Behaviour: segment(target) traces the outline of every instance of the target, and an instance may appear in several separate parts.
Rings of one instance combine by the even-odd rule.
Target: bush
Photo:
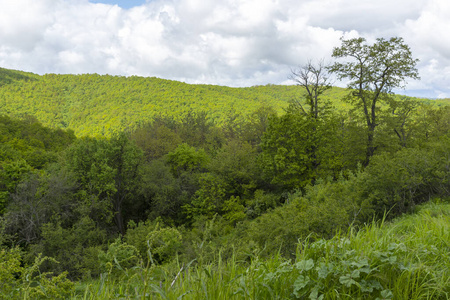
[[[149,233],[147,237],[149,250],[153,256],[155,260],[161,263],[167,262],[173,259],[180,249],[182,244],[182,235],[177,229],[169,227],[160,229],[158,225],[155,230]]]
[[[74,278],[96,276],[100,274],[98,262],[98,254],[102,247],[107,241],[105,232],[97,228],[93,221],[89,217],[84,217],[71,228],[63,228],[60,223],[46,223],[42,228],[42,235],[43,239],[37,244],[31,246],[29,254],[27,255],[28,259],[35,257],[38,253],[42,253],[47,256],[52,257],[61,262],[55,266],[50,266],[45,263],[42,267],[44,271],[51,270],[58,273],[65,271],[69,272],[69,277]]]
[[[253,219],[261,215],[267,211],[276,207],[280,205],[280,200],[278,195],[274,194],[266,193],[262,190],[256,190],[253,199],[247,201],[246,204],[247,209],[246,210],[246,214],[249,219]]]
[[[146,262],[149,258],[148,253],[148,236],[150,232],[154,231],[157,227],[160,219],[156,219],[158,220],[152,222],[148,220],[144,222],[141,221],[137,224],[131,220],[128,225],[128,229],[124,237],[124,241],[129,245],[134,246],[138,251],[141,257],[143,257]]]
[[[449,194],[450,188],[450,179],[448,170],[450,166],[450,138],[437,145],[430,145],[426,148],[419,149],[415,148],[405,149],[399,151],[392,156],[388,154],[383,154],[373,157],[371,163],[365,172],[364,180],[360,180],[360,188],[365,191],[361,196],[361,204],[365,207],[371,208],[379,217],[383,215],[385,211],[390,211],[389,217],[393,217],[412,210],[414,206],[429,200],[434,197],[444,197]]]
[[[117,238],[114,243],[110,244],[106,252],[101,251],[98,257],[100,265],[101,270],[111,275],[118,275],[138,265],[142,260],[138,250],[133,246],[126,243],[122,242],[120,238]]]
[[[139,254],[154,263],[156,262],[161,264],[172,260],[180,250],[182,245],[182,235],[177,229],[170,227],[161,227],[160,222],[160,218],[152,222],[148,221],[140,222],[137,226],[134,222],[130,222],[128,231],[125,237],[125,241],[137,249]]]
[[[0,249],[0,294],[1,298],[10,298],[15,292],[20,282],[17,276],[23,273],[24,269],[22,266],[21,257],[21,253],[20,249],[16,247],[17,248],[5,249]]]
[[[9,249],[0,249],[0,298],[5,299],[25,298],[38,299],[65,299],[73,292],[74,283],[67,279],[67,271],[55,276],[51,272],[41,273],[40,269],[44,262],[59,263],[50,258],[39,255],[35,258],[34,262],[28,267],[23,267],[22,252],[18,247]]]
[[[352,204],[344,195],[347,182],[343,180],[337,183],[327,182],[321,182],[313,186],[307,187],[304,196],[300,193],[292,194],[289,198],[288,203],[269,212],[256,219],[250,224],[248,232],[248,239],[253,240],[266,249],[267,253],[273,253],[280,251],[284,256],[291,257],[295,254],[296,245],[299,239],[303,239],[310,235],[314,237],[330,238],[340,229],[345,229],[350,225],[351,221]]]

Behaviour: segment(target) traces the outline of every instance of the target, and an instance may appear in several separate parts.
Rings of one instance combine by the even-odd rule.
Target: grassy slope
[[[352,230],[327,241],[322,240],[312,243],[305,241],[300,244],[296,262],[287,261],[277,256],[271,259],[263,261],[255,257],[251,263],[241,262],[233,260],[226,262],[220,260],[214,265],[179,266],[147,268],[141,268],[115,279],[104,278],[99,281],[88,283],[79,283],[72,298],[81,299],[107,299],[121,297],[138,298],[144,293],[152,299],[213,299],[285,299],[290,298],[313,299],[448,299],[450,295],[450,205],[430,203],[418,208],[415,214],[404,216],[390,223],[370,224],[358,231]]]
[[[76,135],[108,135],[112,132],[129,128],[133,129],[140,124],[150,121],[157,116],[170,116],[180,120],[188,111],[204,111],[219,124],[225,121],[227,117],[235,113],[245,116],[262,106],[272,106],[281,112],[290,100],[302,98],[303,90],[296,86],[267,85],[244,88],[234,88],[210,85],[194,85],[156,78],[126,77],[90,74],[80,75],[62,75],[48,74],[43,76],[0,68],[0,112],[13,116],[33,115],[46,126],[73,129]],[[331,100],[341,99],[347,92],[342,88],[332,88],[323,98]],[[334,101],[338,107],[346,107],[342,102]],[[444,104],[450,101],[443,101],[433,103]]]

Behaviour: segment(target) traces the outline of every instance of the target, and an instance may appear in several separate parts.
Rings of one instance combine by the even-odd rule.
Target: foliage
[[[180,176],[181,172],[186,171],[191,171],[201,169],[206,166],[208,159],[206,152],[202,149],[198,149],[185,143],[183,143],[177,147],[174,151],[167,154],[167,161],[170,166],[172,171],[175,176]]]
[[[98,258],[99,253],[107,242],[107,233],[102,229],[97,227],[93,221],[87,217],[83,217],[70,227],[65,228],[59,223],[46,223],[41,227],[42,233],[42,238],[40,242],[32,245],[26,258],[29,260],[41,253],[49,257],[56,258],[60,263],[55,266],[45,264],[41,267],[45,270],[51,270],[58,273],[65,271],[69,272],[70,278],[78,278],[82,277],[89,278],[92,276],[98,276],[100,273]]]
[[[175,228],[162,225],[158,219],[152,222],[148,221],[137,224],[131,221],[125,239],[128,244],[134,246],[139,251],[139,255],[148,263],[150,258],[150,262],[159,264],[171,261],[180,250],[182,245],[182,234]]]
[[[342,169],[343,151],[340,136],[338,119],[334,118],[323,111],[318,119],[305,113],[303,109],[294,101],[289,107],[285,115],[272,118],[262,140],[261,146],[262,150],[261,163],[265,176],[270,179],[271,183],[276,184],[286,190],[290,190],[298,188],[303,188],[308,184],[312,183],[319,177],[335,176],[336,170]]]
[[[29,297],[32,299],[66,299],[72,292],[74,286],[73,282],[66,278],[68,272],[64,272],[56,276],[51,273],[42,273],[38,272],[38,275],[33,275],[34,272],[38,271],[39,265],[48,260],[52,260],[47,257],[43,258],[39,255],[35,260],[34,264],[25,271],[24,276],[25,280],[22,291],[25,299]]]
[[[314,142],[313,138],[310,134],[314,121],[301,114],[290,113],[278,118],[273,118],[270,123],[266,133],[263,138],[262,143],[263,154],[262,157],[262,165],[266,176],[271,179],[271,183],[285,186],[288,190],[291,189],[302,187],[311,182],[313,178],[313,158],[308,155],[314,146]]]
[[[15,236],[15,241],[23,246],[27,246],[33,243],[39,242],[42,237],[41,233],[43,225],[53,220],[55,217],[65,224],[72,224],[75,213],[75,205],[73,197],[73,193],[75,190],[71,175],[64,170],[59,170],[53,167],[51,174],[33,174],[17,185],[15,192],[10,195],[10,202],[5,217],[7,233]]]
[[[236,88],[208,85],[193,85],[167,80],[134,76],[128,77],[92,74],[70,75],[47,74],[42,76],[26,73],[31,80],[21,80],[13,76],[0,74],[0,78],[9,78],[0,88],[0,106],[5,114],[18,117],[33,115],[46,126],[54,128],[72,129],[78,137],[102,135],[108,137],[117,132],[136,129],[160,117],[167,117],[180,121],[190,112],[207,112],[210,119],[220,126],[226,123],[230,110],[237,112],[246,119],[261,106],[271,107],[279,113],[288,106],[289,101],[304,93],[304,89],[296,86],[271,85],[242,88]],[[323,94],[324,100],[341,99],[346,93],[345,89],[333,88]],[[334,105],[339,108],[348,108],[347,104],[340,102]],[[7,73],[20,73],[12,70],[0,69]],[[445,105],[449,101],[431,102]],[[421,101],[431,101],[425,98]]]
[[[148,242],[148,235],[156,229],[159,225],[160,220],[150,221],[148,220],[144,222],[142,221],[137,224],[133,221],[130,221],[128,225],[128,229],[124,237],[124,241],[129,245],[133,246],[138,250],[140,257],[144,258],[147,262],[148,245],[147,240]]]
[[[380,218],[387,220],[415,211],[418,204],[449,196],[449,106],[420,102],[411,98],[389,94],[389,85],[397,86],[403,73],[392,73],[391,81],[372,86],[358,94],[357,88],[342,102],[348,90],[329,88],[322,65],[317,69],[311,65],[298,74],[301,87],[273,86],[238,88],[183,84],[150,78],[85,75],[36,75],[0,69],[0,103],[5,114],[21,116],[21,120],[0,115],[0,242],[5,248],[2,259],[11,263],[1,275],[5,283],[4,290],[21,298],[176,298],[236,299],[319,298],[441,298],[448,293],[448,272],[445,223],[440,216],[445,213],[434,210],[427,219],[421,214],[417,224],[437,224],[435,235],[429,234],[430,227],[423,227],[425,239],[417,235],[413,236],[421,245],[406,240],[408,234],[419,231],[409,225],[398,231],[388,231],[377,223]],[[363,40],[343,41],[342,51],[353,45],[377,65],[363,70],[363,80],[378,80],[374,75],[383,62],[393,67],[406,67],[394,63],[410,50],[398,39],[367,45]],[[361,95],[375,107],[373,146],[370,163],[366,160],[370,132]],[[88,133],[92,136],[75,139],[73,132],[43,127],[37,120],[44,120],[54,128],[73,128],[79,136]],[[66,278],[83,280],[70,297],[71,283]],[[436,254],[444,260],[443,266],[436,266]]]
[[[133,130],[159,117],[168,117],[180,121],[193,111],[197,113],[208,112],[208,118],[216,120],[218,124],[223,124],[228,111],[235,110],[247,116],[262,105],[277,107],[281,107],[298,92],[298,88],[286,86],[262,86],[247,88],[235,88],[206,85],[191,85],[179,82],[156,78],[130,77],[91,74],[77,75],[64,75],[49,74],[42,76],[33,75],[35,80],[26,81],[18,80],[11,80],[0,89],[0,106],[4,108],[6,114],[21,117],[26,114],[36,115],[37,119],[47,126],[73,129],[78,137],[87,135],[94,136],[103,135],[109,137],[115,132],[126,130]],[[35,102],[31,99],[41,99]]]
[[[367,205],[380,215],[386,210],[390,210],[391,214],[395,216],[409,211],[416,205],[424,202],[438,195],[448,195],[450,190],[449,169],[450,145],[448,136],[442,139],[440,145],[432,144],[420,149],[413,148],[400,150],[390,157],[387,153],[374,157],[372,162],[361,178],[361,186],[365,191],[361,198],[363,202],[363,207]]]
[[[294,284],[294,292],[297,296],[309,294],[310,299],[321,297],[329,298],[343,296],[355,298],[380,297],[390,299],[418,299],[430,297],[434,298],[445,294],[448,289],[448,272],[435,259],[424,258],[430,255],[436,255],[443,259],[444,264],[448,264],[448,253],[441,256],[442,243],[429,242],[435,238],[423,240],[422,234],[431,228],[438,230],[448,221],[443,213],[430,220],[429,214],[431,210],[425,209],[419,215],[407,218],[391,225],[385,226],[370,225],[356,233],[351,231],[348,237],[339,235],[328,241],[320,240],[310,244],[306,242],[300,252],[300,259],[294,266],[302,271]],[[445,239],[445,234],[436,232],[435,235]],[[410,228],[405,237],[404,232],[405,226]],[[430,262],[429,266],[423,264],[424,260]],[[435,253],[430,254],[424,249],[429,249]]]
[[[225,201],[223,205],[224,217],[225,219],[230,221],[232,224],[236,224],[237,222],[242,221],[246,219],[246,209],[244,205],[244,203],[240,198],[239,196],[236,197],[232,196],[227,200]]]
[[[373,45],[367,45],[365,38],[355,38],[347,40],[341,39],[342,45],[333,49],[333,57],[338,58],[349,58],[350,60],[344,63],[336,62],[328,69],[333,73],[335,73],[340,80],[345,79],[349,80],[348,88],[351,89],[351,94],[350,99],[354,99],[361,108],[367,127],[367,151],[364,165],[367,166],[375,151],[374,139],[375,135],[375,130],[378,124],[378,107],[377,103],[391,93],[394,88],[403,87],[407,78],[418,79],[418,72],[415,66],[418,60],[412,58],[412,54],[409,47],[404,42],[402,38],[395,37],[388,40],[379,37]]]
[[[0,294],[1,298],[11,297],[20,284],[17,279],[17,275],[23,273],[24,269],[22,265],[21,258],[22,254],[19,248],[17,246],[16,248],[6,249],[0,249]]]
[[[175,150],[178,145],[182,143],[181,137],[170,127],[174,127],[170,119],[156,119],[153,123],[144,125],[132,132],[131,139],[135,141],[139,148],[143,150],[146,160],[149,161],[162,157],[166,154]]]
[[[255,248],[255,242],[244,240],[241,232],[233,230],[233,224],[225,218],[216,214],[213,218],[202,217],[195,220],[189,230],[185,228],[181,228],[183,246],[179,257],[182,261],[187,262],[195,261],[201,264],[212,263],[216,262],[219,257],[223,259],[231,259],[236,253],[237,247],[243,251],[239,253],[239,259],[245,260]]]
[[[290,195],[287,202],[282,206],[274,209],[254,220],[249,226],[247,239],[252,240],[258,243],[260,247],[266,249],[267,253],[273,253],[278,251],[287,257],[292,257],[295,252],[295,246],[299,240],[311,235],[315,238],[331,238],[338,230],[347,228],[351,223],[352,200],[345,198],[346,181],[339,183],[322,182],[313,186],[307,187],[305,194],[297,193]]]
[[[0,201],[0,213],[4,213],[5,209],[8,204],[9,197],[11,193],[15,191],[19,182],[25,178],[28,174],[32,172],[32,168],[22,159],[11,162],[3,162],[2,167],[0,173],[1,184]]]
[[[109,245],[108,250],[105,252],[101,251],[98,256],[101,271],[114,276],[126,271],[136,266],[140,262],[141,258],[137,249],[133,246],[122,242],[120,238],[117,238],[113,243]]]
[[[226,198],[226,188],[225,183],[222,182],[218,176],[212,173],[206,173],[200,176],[199,183],[199,188],[196,192],[195,195],[190,204],[186,204],[183,208],[187,216],[192,219],[200,218],[203,216],[210,219],[216,214],[222,213],[223,205]]]
[[[5,207],[8,205],[9,195],[15,191],[17,184],[27,176],[31,172],[43,169],[48,165],[57,161],[57,153],[65,148],[73,142],[75,137],[72,131],[64,131],[60,129],[50,129],[43,126],[33,116],[27,116],[21,120],[8,117],[0,114],[0,214],[5,213]]]
[[[161,227],[157,224],[156,228],[147,235],[148,250],[149,250],[153,258],[159,263],[169,262],[169,261],[173,260],[180,249],[182,244],[182,235],[177,229],[169,227]]]
[[[222,147],[208,165],[208,169],[212,172],[220,176],[221,180],[227,187],[227,196],[237,196],[246,197],[250,196],[257,185],[261,180],[259,167],[257,161],[257,154],[256,149],[246,142],[242,142],[238,140],[232,140],[222,146]]]
[[[122,295],[122,297],[148,297],[162,299],[174,299],[179,297],[189,299],[347,299],[445,299],[450,291],[449,272],[450,258],[447,245],[450,208],[448,204],[430,204],[420,209],[415,215],[406,216],[391,223],[371,223],[358,230],[352,229],[329,240],[320,239],[313,242],[309,239],[302,239],[298,246],[295,261],[283,259],[279,254],[264,260],[255,255],[249,263],[238,260],[235,256],[226,261],[219,257],[215,263],[183,264],[169,265],[159,268],[147,268],[145,277],[136,276],[134,281],[124,280],[109,284],[95,283],[84,291],[84,295],[100,295],[104,299]]]
[[[65,272],[55,276],[51,273],[41,273],[40,267],[45,261],[57,262],[47,257],[37,256],[32,264],[24,267],[22,260],[23,253],[18,247],[9,249],[0,249],[0,297],[3,299],[66,299],[73,292],[74,283],[67,279],[67,273]]]
[[[67,152],[67,164],[70,171],[74,173],[75,179],[80,186],[78,193],[79,201],[84,204],[84,208],[88,210],[90,217],[98,221],[110,223],[113,219],[119,233],[124,234],[126,221],[124,217],[125,203],[129,202],[138,188],[138,184],[140,175],[139,170],[142,160],[142,153],[140,149],[125,136],[125,134],[120,134],[108,140],[104,139],[83,138],[77,141]]]
[[[252,199],[247,200],[246,205],[246,214],[249,219],[253,219],[274,208],[280,205],[280,198],[277,194],[267,193],[263,190],[258,189],[260,190],[256,190]]]
[[[143,201],[139,207],[135,200],[133,208],[141,211],[141,220],[146,218],[153,220],[159,217],[170,223],[174,223],[178,225],[182,224],[184,220],[181,207],[187,203],[190,197],[194,192],[196,179],[194,175],[188,173],[183,176],[176,178],[171,171],[170,165],[169,167],[162,158],[151,162],[143,166],[142,171],[142,175],[139,193],[143,198]]]
[[[0,87],[6,85],[6,84],[10,84],[16,81],[28,81],[35,80],[38,76],[34,74],[26,72],[11,70],[3,68],[0,68]]]

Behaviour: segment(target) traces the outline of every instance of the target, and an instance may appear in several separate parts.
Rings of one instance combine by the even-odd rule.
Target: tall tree
[[[324,118],[326,110],[326,103],[320,103],[323,102],[320,98],[325,91],[331,88],[330,79],[329,81],[328,72],[322,60],[316,65],[309,61],[308,63],[295,69],[292,69],[289,78],[305,89],[306,93],[305,100],[306,104],[310,108],[306,110],[301,102],[296,101],[292,102],[291,106],[298,106],[297,111],[303,113],[310,123],[310,131],[308,137],[315,138],[316,142],[318,140],[317,133],[319,118]],[[317,143],[312,143],[307,152],[308,157],[310,157],[311,163],[313,170],[316,170],[320,165],[318,157],[317,158],[318,147]]]
[[[94,220],[106,220],[107,224],[112,218],[119,233],[125,234],[125,226],[127,218],[124,214],[125,204],[131,202],[136,198],[140,177],[139,169],[142,162],[143,155],[141,150],[123,134],[117,134],[109,140],[104,139],[84,138],[77,141],[69,150],[67,156],[68,169],[73,172],[80,189],[79,196],[83,200],[89,214]]]
[[[291,74],[288,78],[297,83],[297,85],[304,87],[306,91],[306,102],[309,107],[309,113],[313,118],[318,119],[320,110],[319,105],[319,100],[320,96],[327,90],[331,88],[327,70],[322,60],[316,66],[310,60],[308,63],[295,69],[291,70]],[[301,104],[300,105],[304,113],[307,113]]]
[[[271,183],[285,190],[290,190],[298,188],[302,188],[311,183],[320,177],[334,176],[334,169],[340,169],[341,162],[341,144],[339,140],[338,125],[337,118],[331,114],[316,119],[307,114],[305,114],[297,104],[293,103],[288,108],[285,114],[279,117],[275,116],[270,119],[269,125],[263,136],[261,144],[262,152],[260,162],[266,178],[271,180]]]
[[[348,88],[352,90],[351,95],[357,100],[363,111],[367,128],[367,147],[364,165],[368,165],[370,159],[374,154],[376,147],[374,141],[375,131],[377,124],[377,113],[379,101],[381,100],[395,88],[404,88],[407,78],[418,79],[418,72],[416,68],[416,64],[419,60],[413,58],[409,46],[405,44],[402,38],[394,37],[388,40],[379,37],[373,45],[367,45],[365,38],[355,38],[347,40],[341,39],[342,43],[340,47],[334,48],[332,56],[335,58],[345,58],[345,62],[336,62],[328,69],[332,72],[336,74],[339,80],[345,79],[349,80]]]

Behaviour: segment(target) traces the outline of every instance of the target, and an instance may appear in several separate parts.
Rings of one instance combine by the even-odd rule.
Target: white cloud
[[[1,1],[0,26],[0,44],[15,47],[29,51],[40,41],[42,40],[45,28],[51,24],[53,20],[50,16],[46,14],[48,8],[51,3],[49,0],[39,1],[27,0],[29,1]]]
[[[116,5],[96,4],[83,0],[0,0],[0,66],[39,73],[90,73],[153,76],[196,83],[207,83],[236,86],[244,86],[272,83],[285,83],[291,67],[316,59],[324,58],[330,61],[331,48],[339,45],[339,36],[363,36],[370,40],[379,37],[403,36],[421,62],[418,67],[423,80],[409,83],[410,90],[429,90],[429,96],[450,95],[447,83],[450,78],[450,40],[445,38],[450,29],[450,3],[445,0],[403,0],[399,1],[383,0],[301,0],[154,0],[130,9],[123,9]]]
[[[450,14],[450,2],[443,0],[434,0],[432,1],[427,1],[427,5],[423,7],[418,17],[414,19],[410,19],[406,20],[399,30],[399,34],[405,37],[406,42],[410,45],[413,52],[420,60],[418,65],[421,78],[421,81],[411,83],[408,88],[417,89],[426,89],[436,97],[448,97],[450,94],[450,88],[448,84],[450,81],[450,40],[446,38],[450,29],[450,20],[448,17]]]

